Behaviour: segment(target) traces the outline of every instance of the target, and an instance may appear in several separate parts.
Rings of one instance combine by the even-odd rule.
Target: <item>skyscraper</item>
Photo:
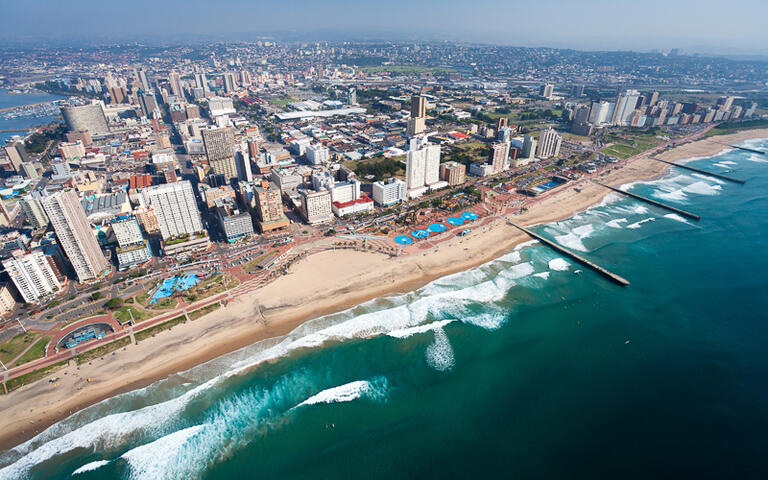
[[[180,77],[178,73],[174,71],[169,73],[169,81],[171,89],[172,94],[178,97],[183,97],[183,92]]]
[[[149,92],[152,90],[146,70],[142,69],[140,69],[137,74],[142,88],[145,92]]]
[[[440,145],[433,145],[429,143],[426,137],[421,136],[411,139],[410,144],[410,148],[407,154],[406,163],[406,185],[409,195],[417,196],[426,191],[427,187],[439,182],[439,173],[441,149]]]
[[[554,85],[552,84],[545,84],[540,87],[539,94],[542,97],[546,99],[551,99],[553,96],[554,89]]]
[[[214,173],[224,175],[228,180],[232,178],[238,177],[238,171],[234,156],[234,131],[230,126],[226,128],[203,130],[202,135],[208,161]]]
[[[228,72],[223,74],[223,81],[225,93],[231,93],[235,91],[236,87],[235,78],[235,73]]]
[[[164,240],[183,234],[191,234],[204,230],[192,187],[188,179],[177,182],[149,187],[142,192],[145,200],[154,210],[157,217],[159,229]]]
[[[492,166],[492,173],[497,174],[507,169],[508,167],[508,162],[510,143],[499,142],[492,145],[489,159]]]
[[[544,159],[549,158],[553,156],[557,156],[559,153],[562,140],[562,136],[557,133],[551,126],[540,134],[538,146],[538,157]]]
[[[424,96],[418,95],[414,95],[411,97],[411,101],[410,114],[411,118],[420,117],[426,117],[426,100]]]
[[[413,136],[418,135],[424,132],[426,127],[426,100],[423,96],[417,95],[413,95],[411,99],[410,118],[407,125],[407,136]]]
[[[10,278],[23,298],[26,303],[34,302],[44,296],[54,292],[60,288],[60,284],[45,254],[41,250],[14,258],[3,260],[2,264]]]
[[[77,194],[72,190],[64,190],[43,198],[42,204],[53,226],[58,241],[73,267],[79,283],[98,277],[108,266],[108,263],[101,251],[93,233]]]
[[[195,76],[195,86],[198,88],[203,89],[204,93],[208,91],[207,79],[205,74],[203,73],[196,73]]]

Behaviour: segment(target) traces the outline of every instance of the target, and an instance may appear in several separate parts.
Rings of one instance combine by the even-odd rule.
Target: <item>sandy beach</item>
[[[4,427],[0,433],[0,448],[11,448],[74,412],[121,392],[133,390],[260,340],[286,334],[308,319],[339,311],[388,293],[410,291],[442,276],[467,269],[494,259],[520,243],[531,239],[498,218],[487,218],[466,237],[449,236],[436,247],[399,257],[348,250],[331,250],[307,256],[291,266],[288,273],[253,293],[238,298],[227,306],[199,319],[175,327],[171,330],[79,367],[73,363],[42,380],[0,397],[0,407],[4,414]],[[561,220],[598,203],[610,192],[596,184],[583,180],[569,185],[544,198],[527,211],[512,218],[524,226]],[[705,139],[679,146],[658,156],[669,161],[713,155],[727,148],[724,144],[768,137],[768,128]],[[639,180],[653,179],[665,173],[669,165],[641,156],[605,173],[600,180],[616,186]],[[47,380],[55,377],[59,379],[53,384]]]

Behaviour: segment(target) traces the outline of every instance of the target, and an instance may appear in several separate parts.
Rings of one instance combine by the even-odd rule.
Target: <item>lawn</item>
[[[125,305],[114,312],[114,317],[122,324],[123,324],[133,319],[134,323],[135,324],[145,319],[150,318],[156,314],[131,306]]]
[[[168,330],[177,325],[185,322],[186,320],[185,316],[181,315],[172,319],[136,333],[135,334],[136,341],[139,342],[144,340],[156,334],[165,330]]]
[[[9,380],[6,383],[6,387],[9,393],[10,392],[30,383],[34,382],[63,367],[66,366],[67,361],[63,361],[44,368],[36,370],[31,372]]]
[[[222,306],[217,302],[189,313],[188,312],[188,316],[191,320],[195,320],[199,318],[220,308]]]
[[[290,103],[296,101],[292,98],[288,97],[273,97],[266,100],[271,104],[279,106],[284,106]]]
[[[37,341],[31,348],[14,363],[14,366],[18,366],[44,357],[45,355],[45,348],[52,338],[49,336],[45,336]]]
[[[113,342],[98,347],[83,353],[76,356],[76,360],[79,365],[100,357],[126,346],[130,344],[131,341],[130,336],[125,336]]]
[[[30,332],[26,333],[20,333],[1,345],[0,346],[0,359],[7,367],[11,367],[8,364],[30,345],[37,341],[42,334],[35,332]]]
[[[623,159],[625,159],[651,149],[657,146],[657,144],[653,142],[636,139],[631,140],[620,138],[613,138],[610,140],[618,142],[610,146],[602,149],[601,152],[607,155],[611,155]],[[625,142],[631,142],[631,145]]]

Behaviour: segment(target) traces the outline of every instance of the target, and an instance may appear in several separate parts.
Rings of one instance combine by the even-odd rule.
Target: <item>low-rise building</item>
[[[451,186],[460,185],[465,182],[466,172],[466,165],[454,161],[451,161],[440,164],[440,176],[441,180],[445,181]]]
[[[225,236],[227,241],[231,243],[243,238],[250,238],[254,232],[252,219],[249,213],[238,209],[236,203],[232,199],[225,197],[216,200],[215,209],[216,217],[222,232]]]

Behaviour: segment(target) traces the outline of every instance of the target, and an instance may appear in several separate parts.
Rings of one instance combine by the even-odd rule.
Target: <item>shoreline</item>
[[[383,295],[412,291],[440,277],[468,269],[492,260],[531,238],[491,216],[477,223],[473,234],[463,238],[453,237],[439,243],[436,248],[428,248],[406,256],[391,258],[382,254],[352,251],[327,251],[309,256],[291,267],[288,274],[210,314],[118,351],[107,360],[98,359],[80,366],[68,366],[32,384],[0,397],[0,407],[6,414],[6,426],[0,434],[0,449],[7,449],[18,445],[71,414],[115,395],[143,387],[259,341],[283,336],[305,322],[328,314],[342,311]],[[544,197],[528,211],[514,217],[516,221],[527,226],[558,221],[572,216],[597,204],[611,192],[582,179]],[[715,155],[729,148],[720,143],[768,137],[768,128],[697,140],[660,153],[658,157],[671,161]],[[664,175],[671,166],[652,160],[642,154],[623,165],[610,169],[601,178],[616,185],[652,180]],[[263,311],[265,323],[255,318],[254,309],[258,306]],[[60,378],[55,385],[44,380],[54,377]],[[329,279],[318,286],[317,278]]]

